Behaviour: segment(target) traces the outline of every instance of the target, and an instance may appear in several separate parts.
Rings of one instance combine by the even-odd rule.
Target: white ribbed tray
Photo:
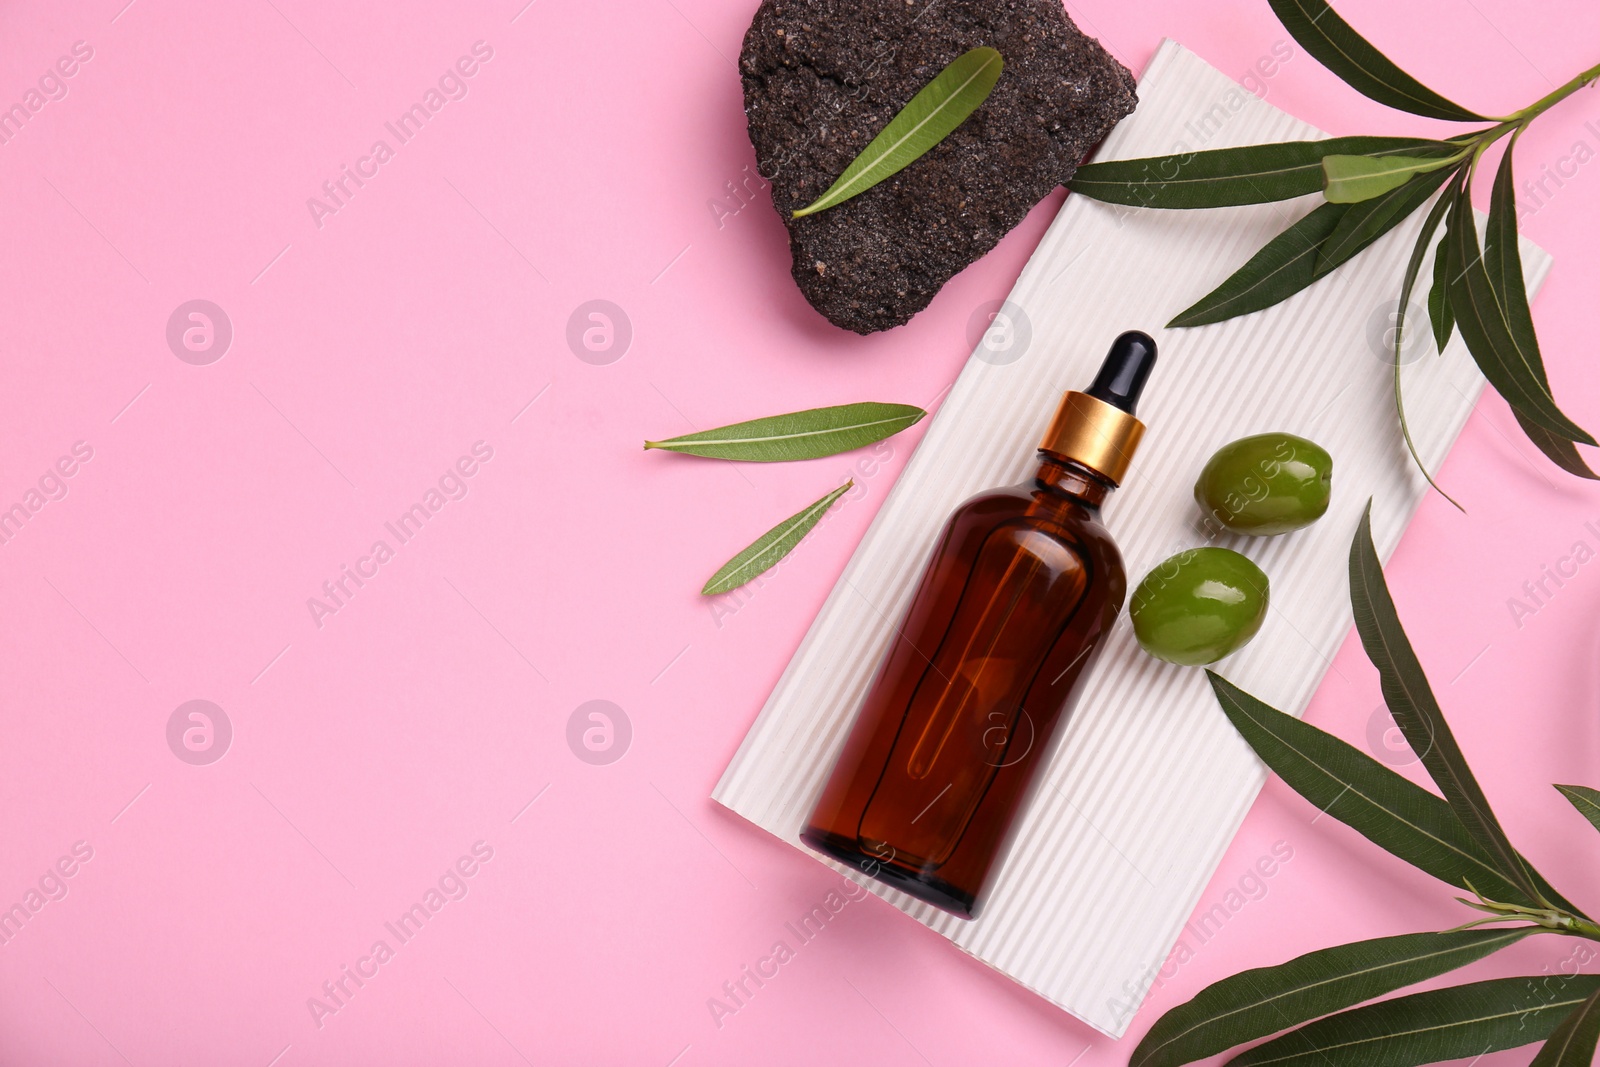
[[[1009,296],[1031,324],[1031,343],[1012,363],[971,358],[713,793],[713,798],[794,846],[947,514],[974,492],[1023,480],[1035,469],[1034,449],[1064,389],[1085,387],[1116,334],[1137,327],[1156,336],[1161,356],[1139,410],[1149,428],[1131,474],[1105,511],[1133,583],[1169,553],[1203,542],[1190,490],[1200,465],[1215,447],[1247,433],[1283,429],[1317,440],[1335,456],[1334,504],[1310,530],[1279,538],[1222,540],[1256,559],[1273,581],[1271,615],[1254,643],[1219,666],[1231,680],[1286,711],[1302,713],[1351,624],[1345,576],[1348,543],[1369,495],[1379,551],[1387,559],[1427,488],[1404,451],[1394,415],[1391,370],[1368,336],[1384,330],[1421,214],[1316,285],[1266,312],[1194,330],[1162,330],[1159,326],[1218,283],[1312,202],[1204,211],[1129,211],[1070,195]],[[979,920],[966,923],[867,880],[864,884],[986,963],[1108,1035],[1121,1036],[1264,780],[1264,770],[1218,709],[1200,671],[1161,664],[1139,651],[1123,616],[1088,683]],[[1262,101],[1180,45],[1165,41],[1139,84],[1140,106],[1107,138],[1099,158],[1123,158],[1325,135]],[[1441,358],[1433,354],[1424,314],[1414,319],[1417,357],[1406,370],[1407,413],[1422,457],[1437,468],[1467,419],[1484,383],[1457,335]],[[1550,268],[1548,254],[1522,242],[1531,293]],[[1422,309],[1431,272],[1427,262],[1412,304]]]

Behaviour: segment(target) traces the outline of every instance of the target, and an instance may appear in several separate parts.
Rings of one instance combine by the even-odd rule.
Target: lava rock
[[[834,324],[863,335],[903,324],[927,305],[947,280],[988,251],[1054,188],[1067,182],[1086,153],[1137,105],[1134,76],[1072,22],[1058,0],[762,0],[744,41],[739,61],[750,137],[774,204],[789,231],[795,280],[810,303]],[[789,214],[820,196],[917,91],[966,50],[984,45],[998,49],[1005,70],[987,100],[943,141],[899,173],[838,206],[797,220]]]

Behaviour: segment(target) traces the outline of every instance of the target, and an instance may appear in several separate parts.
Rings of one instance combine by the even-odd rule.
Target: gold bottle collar
[[[1138,419],[1114,406],[1082,392],[1068,391],[1064,395],[1056,414],[1039,447],[1044,450],[1077,462],[1101,474],[1114,484],[1121,485],[1146,427]]]

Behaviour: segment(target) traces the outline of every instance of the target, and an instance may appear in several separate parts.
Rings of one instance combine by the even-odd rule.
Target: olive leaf
[[[1230,1067],[1274,1065],[1355,1063],[1367,1067],[1403,1067],[1468,1057],[1527,1044],[1549,1036],[1567,1016],[1600,988],[1600,976],[1581,974],[1553,979],[1558,988],[1550,991],[1551,975],[1492,979],[1395,998],[1329,1016],[1252,1049],[1228,1061]]]
[[[1316,60],[1357,91],[1387,106],[1426,117],[1455,121],[1488,121],[1485,117],[1460,106],[1429,89],[1401,69],[1367,41],[1336,13],[1325,0],[1269,0],[1270,6],[1291,35]]]
[[[1482,893],[1493,899],[1533,906],[1537,902],[1505,877],[1478,846],[1444,800],[1343,741],[1266,704],[1211,671],[1206,672],[1221,709],[1263,762],[1312,805],[1346,824],[1388,852],[1448,884]]]
[[[1168,328],[1197,326],[1221,321],[1274,305],[1310,285],[1315,279],[1316,255],[1323,242],[1336,230],[1349,206],[1324,203],[1283,231],[1215,289],[1176,316],[1167,324]]]
[[[1513,415],[1528,438],[1549,458],[1567,472],[1586,479],[1597,480],[1600,476],[1589,467],[1573,443],[1564,437],[1552,433],[1543,427],[1529,422],[1518,409],[1512,408]]]
[[[1556,784],[1555,788],[1562,794],[1600,831],[1600,792],[1592,788],[1581,786]]]
[[[1450,265],[1448,231],[1436,247],[1433,268],[1433,282],[1428,299],[1428,310],[1436,348],[1442,354],[1454,330],[1454,319],[1448,296],[1451,269]]]
[[[1168,322],[1168,327],[1189,327],[1217,322],[1275,305],[1349,260],[1399,223],[1450,177],[1448,172],[1440,175],[1424,174],[1386,194],[1357,204],[1324,203],[1284,230],[1216,288]]]
[[[1291,142],[1087,164],[1079,168],[1068,187],[1092,198],[1129,206],[1184,209],[1265,203],[1323,190],[1326,203],[1280,234],[1219,287],[1169,322],[1170,327],[1199,326],[1259,310],[1293,295],[1358,252],[1428,199],[1422,176],[1444,170],[1457,175],[1461,186],[1441,199],[1449,226],[1435,259],[1428,308],[1437,347],[1443,350],[1458,325],[1473,357],[1493,387],[1508,401],[1536,447],[1563,469],[1581,477],[1596,478],[1574,445],[1594,440],[1559,410],[1544,378],[1518,262],[1513,260],[1516,228],[1509,149],[1502,164],[1500,227],[1491,211],[1491,231],[1504,234],[1505,257],[1486,268],[1478,262],[1476,229],[1464,235],[1458,219],[1471,220],[1469,182],[1485,150],[1509,133],[1513,140],[1535,119],[1600,77],[1600,63],[1506,118],[1485,118],[1428,89],[1379,52],[1322,0],[1268,0],[1280,20],[1307,52],[1356,90],[1391,107],[1439,120],[1484,122],[1490,125],[1441,140],[1363,137]],[[1403,301],[1396,322],[1395,395],[1405,445],[1432,487],[1439,488],[1417,454],[1401,404],[1399,346],[1406,306]],[[1419,253],[1402,290],[1408,299],[1422,257]],[[1308,277],[1305,260],[1314,246],[1317,256]],[[1365,210],[1341,213],[1331,208],[1364,206]],[[1424,230],[1431,237],[1438,220]]]
[[[1393,384],[1397,415],[1405,445],[1413,460],[1430,485],[1459,510],[1465,511],[1458,502],[1437,485],[1417,451],[1406,418],[1402,392],[1402,379],[1404,332],[1411,294],[1422,262],[1436,229],[1447,216],[1456,198],[1460,196],[1465,174],[1465,169],[1450,174],[1450,184],[1426,217],[1406,269],[1395,314]],[[1443,255],[1443,244],[1435,256]],[[1430,291],[1430,303],[1434,294]]]
[[[850,480],[799,512],[773,527],[721,567],[706,583],[701,591],[702,595],[714,595],[738,588],[775,565],[795,547],[839,498],[853,487],[854,481]]]
[[[1328,155],[1323,158],[1324,184],[1324,199],[1334,203],[1357,203],[1378,197],[1405,184],[1418,175],[1442,169],[1464,158],[1466,149],[1454,155],[1440,158],[1403,156],[1376,157],[1359,155]]]
[[[1378,558],[1371,531],[1371,503],[1370,499],[1349,552],[1350,593],[1356,628],[1367,655],[1378,670],[1385,702],[1405,737],[1467,831],[1505,877],[1535,901],[1543,902],[1521,857],[1511,845],[1465,759],[1439,707],[1422,668],[1400,622]]]
[[[1307,1067],[1409,1067],[1527,1044],[1554,1034],[1538,1064],[1577,1067],[1593,1055],[1600,976],[1559,974],[1495,980],[1404,996],[1352,1008],[1353,1004],[1453,969],[1539,931],[1600,941],[1600,927],[1564,899],[1507,843],[1503,853],[1489,830],[1499,830],[1464,762],[1399,625],[1370,539],[1370,505],[1351,547],[1351,600],[1363,644],[1383,677],[1385,697],[1411,744],[1450,799],[1437,796],[1343,741],[1269,706],[1210,671],[1206,672],[1221,709],[1260,758],[1307,800],[1419,869],[1473,892],[1476,902],[1457,898],[1490,916],[1441,933],[1380,938],[1313,952],[1278,966],[1251,970],[1216,983],[1159,1019],[1133,1053],[1136,1067],[1169,1067],[1199,1059],[1290,1026],[1300,1026],[1231,1059],[1230,1065],[1303,1064]],[[1599,828],[1600,790],[1557,785]],[[1442,214],[1436,205],[1418,245],[1424,249]],[[1487,931],[1476,928],[1509,921],[1520,925]],[[1420,253],[1414,254],[1408,283],[1416,274]],[[1396,677],[1406,686],[1396,697]]]
[[[850,450],[881,440],[920,421],[927,412],[910,405],[864,402],[798,411],[741,422],[660,441],[646,441],[643,447],[727,460],[770,462],[812,459]],[[855,484],[852,480],[760,536],[715,573],[700,591],[705,595],[719,594],[741,586],[778,563],[809,533],[829,507]]]
[[[1247,970],[1212,984],[1189,1001],[1165,1013],[1140,1042],[1129,1060],[1129,1067],[1177,1067],[1464,966],[1524,938],[1539,928],[1461,930],[1400,935],[1352,943],[1305,954],[1278,966]]]
[[[810,459],[832,455],[880,441],[922,420],[927,412],[911,405],[864,402],[805,410],[750,420],[660,441],[645,441],[644,448],[674,451],[704,457],[753,462],[773,462]]]
[[[1525,288],[1518,235],[1514,177],[1514,153],[1520,134],[1518,129],[1509,138],[1493,183],[1489,215],[1484,237],[1483,262],[1492,287],[1501,305],[1501,311],[1519,345],[1532,353],[1534,369],[1540,381],[1544,382],[1544,368],[1539,360],[1530,307]]]
[[[1333,231],[1319,247],[1314,275],[1319,278],[1344,263],[1409,216],[1450,178],[1451,171],[1439,171],[1420,176],[1382,195],[1351,205]]]
[[[956,58],[914,96],[816,201],[791,213],[797,219],[834,206],[857,195],[905,168],[944,139],[986,100],[1005,66],[1000,53],[991,47],[977,47]]]
[[[1455,204],[1449,230],[1452,277],[1448,295],[1461,334],[1480,369],[1499,393],[1529,421],[1571,441],[1593,445],[1596,440],[1559,410],[1549,389],[1537,347],[1532,338],[1509,320],[1479,250],[1477,231],[1469,197],[1463,196]],[[1516,226],[1513,212],[1509,225]]]
[[[1520,130],[1511,135],[1497,172],[1491,195],[1491,204],[1485,236],[1483,260],[1486,274],[1508,331],[1525,363],[1545,394],[1549,394],[1548,382],[1539,349],[1524,281],[1518,238],[1513,166],[1513,156]],[[1566,435],[1513,405],[1520,424],[1535,423],[1544,433],[1528,432],[1530,439],[1546,456],[1571,473],[1590,478],[1596,477],[1578,455],[1572,443],[1585,438]]]
[[[1600,988],[1571,1013],[1550,1036],[1528,1067],[1590,1067],[1594,1060],[1597,1043],[1600,1039]]]
[[[1319,192],[1324,185],[1323,159],[1330,155],[1356,155],[1383,158],[1392,155],[1427,158],[1447,157],[1459,151],[1459,145],[1444,141],[1414,138],[1357,136],[1305,141],[1282,142],[1135,159],[1098,162],[1081,165],[1067,185],[1070,190],[1100,201],[1130,206],[1170,209],[1208,208],[1273,202]]]

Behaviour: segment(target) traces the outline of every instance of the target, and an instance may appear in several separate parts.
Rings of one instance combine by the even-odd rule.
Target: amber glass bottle
[[[1125,600],[1126,579],[1118,550],[1099,518],[1100,505],[1123,478],[1144,428],[1132,412],[1157,354],[1154,342],[1141,332],[1120,335],[1088,391],[1067,393],[1039,449],[1039,472],[1025,483],[980,494],[963,503],[949,520],[801,839],[811,847],[960,917],[974,918],[1061,721]]]

